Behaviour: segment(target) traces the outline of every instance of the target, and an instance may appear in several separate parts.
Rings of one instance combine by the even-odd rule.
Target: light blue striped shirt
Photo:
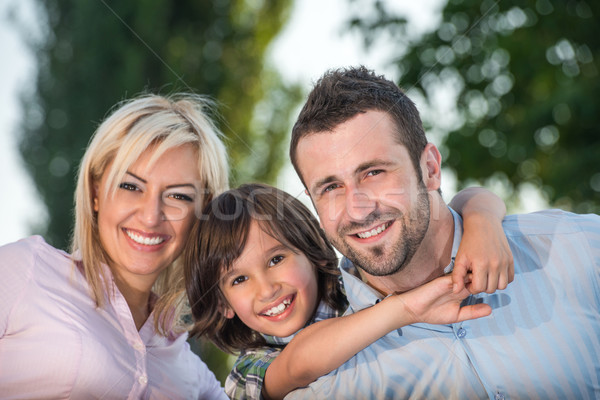
[[[492,316],[450,325],[414,324],[390,333],[356,355],[338,369],[314,382],[309,387],[292,392],[286,399],[482,399],[600,399],[600,217],[596,215],[578,215],[555,210],[529,214],[507,216],[503,225],[514,257],[515,279],[506,289],[492,294],[484,293],[469,297],[468,302],[485,302],[493,307]],[[350,304],[348,314],[373,305],[381,296],[357,278],[343,271],[343,278]],[[452,254],[454,258],[462,235],[462,221],[454,211],[455,231]]]

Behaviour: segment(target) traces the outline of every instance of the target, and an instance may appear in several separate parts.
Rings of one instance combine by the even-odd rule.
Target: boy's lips
[[[291,305],[295,298],[295,295],[291,294],[293,295],[289,295],[274,303],[260,312],[259,315],[269,317],[275,317],[281,314]]]

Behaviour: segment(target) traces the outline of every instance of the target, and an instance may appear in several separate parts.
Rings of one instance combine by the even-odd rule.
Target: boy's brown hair
[[[186,287],[194,322],[191,335],[205,336],[223,350],[232,353],[243,349],[267,346],[265,339],[257,332],[248,327],[236,316],[231,319],[225,318],[224,313],[227,302],[220,288],[220,279],[239,257],[244,250],[252,222],[256,221],[265,232],[295,252],[304,254],[316,269],[319,301],[323,301],[333,308],[341,311],[348,305],[339,284],[338,260],[335,252],[327,240],[315,217],[299,200],[279,189],[264,184],[245,184],[236,189],[231,189],[212,200],[204,209],[199,222],[192,233],[184,258]]]

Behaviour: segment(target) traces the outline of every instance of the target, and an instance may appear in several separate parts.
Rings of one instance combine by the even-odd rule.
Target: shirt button
[[[464,338],[467,334],[466,330],[463,328],[459,328],[457,332],[457,337],[460,338]]]
[[[141,375],[138,379],[139,383],[143,385],[145,385],[146,384],[148,380],[146,375]]]
[[[136,342],[133,347],[135,348],[133,349],[140,351],[144,350],[145,346],[140,342]]]
[[[495,400],[504,400],[505,398],[503,394],[499,392],[497,392],[494,397]]]

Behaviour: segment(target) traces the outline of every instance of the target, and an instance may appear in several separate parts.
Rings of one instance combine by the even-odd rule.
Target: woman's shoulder
[[[37,275],[42,268],[47,273],[56,273],[63,274],[68,273],[69,269],[65,265],[72,265],[71,256],[63,250],[57,249],[46,242],[41,236],[36,235],[19,240],[15,242],[0,246],[0,275],[4,278],[11,275],[24,276],[30,276],[35,270]]]

